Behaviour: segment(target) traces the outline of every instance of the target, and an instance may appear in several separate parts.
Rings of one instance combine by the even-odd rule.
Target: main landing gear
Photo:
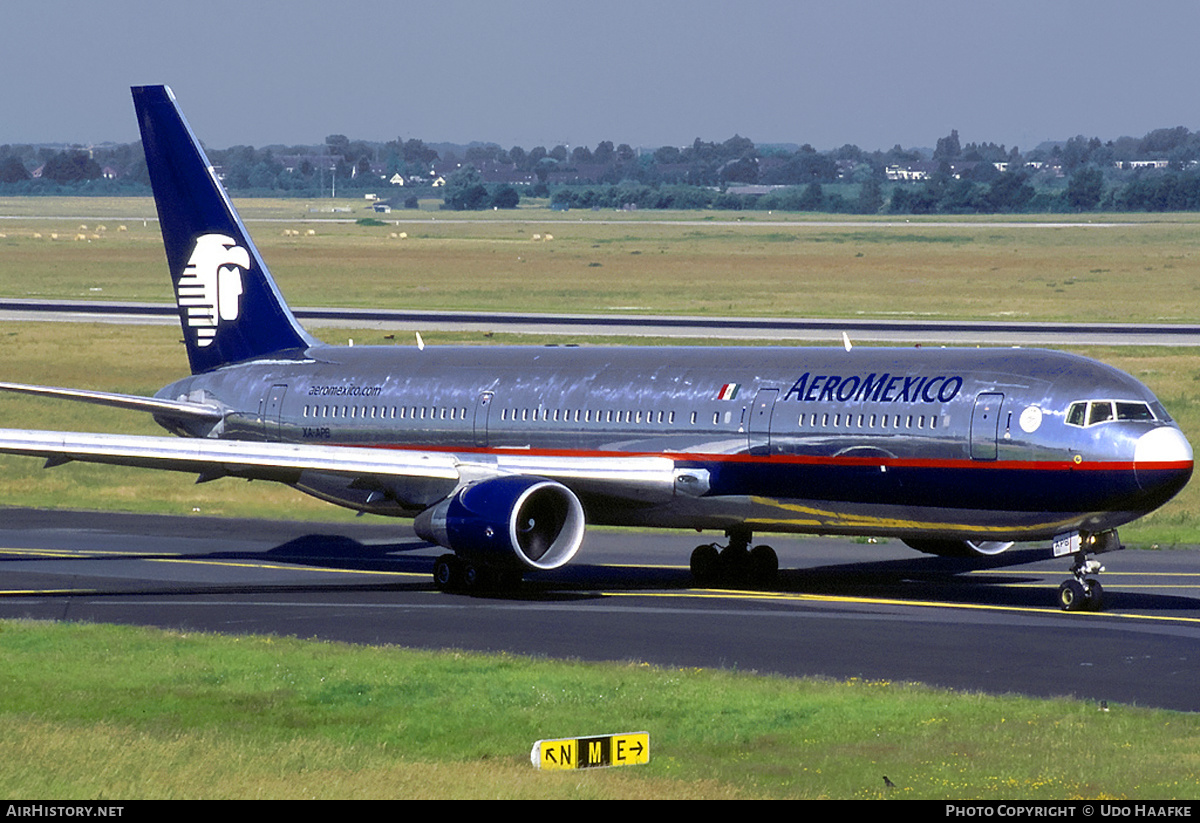
[[[1101,611],[1103,607],[1103,589],[1100,583],[1093,575],[1105,571],[1100,562],[1088,556],[1093,554],[1122,549],[1116,530],[1110,530],[1096,534],[1076,533],[1061,535],[1054,540],[1053,549],[1055,557],[1071,555],[1074,559],[1070,570],[1073,577],[1059,586],[1059,604],[1063,611]]]
[[[464,559],[455,554],[443,554],[435,561],[433,574],[435,584],[439,590],[450,592],[473,592],[502,590],[516,588],[521,583],[522,575],[520,570],[483,565],[478,565]]]
[[[749,583],[764,584],[773,581],[778,573],[778,556],[772,547],[764,545],[750,546],[752,531],[744,529],[728,529],[725,533],[730,542],[723,549],[715,544],[704,544],[696,547],[691,555],[690,568],[695,582],[701,585]]]

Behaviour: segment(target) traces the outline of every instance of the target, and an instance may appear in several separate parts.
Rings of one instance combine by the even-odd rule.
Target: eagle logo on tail
[[[195,330],[197,346],[204,347],[211,345],[220,322],[237,320],[240,312],[240,298],[243,292],[242,271],[250,268],[249,252],[233,239],[223,234],[212,233],[199,236],[183,273],[177,283],[177,304],[186,314],[186,326]]]

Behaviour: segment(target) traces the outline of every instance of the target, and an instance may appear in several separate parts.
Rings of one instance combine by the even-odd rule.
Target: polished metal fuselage
[[[638,497],[582,483],[575,488],[592,523],[702,529],[744,527],[767,531],[1003,540],[1043,539],[1068,531],[1110,529],[1158,507],[1185,485],[1192,468],[1191,448],[1151,392],[1128,374],[1095,361],[1061,352],[1019,349],[744,348],[390,347],[317,347],[188,377],[161,390],[159,397],[205,399],[227,410],[224,424],[213,432],[177,431],[226,438],[444,452],[482,469],[505,459],[608,462],[652,456],[670,459],[676,469],[672,488]],[[413,515],[446,490],[397,484],[383,490],[309,472],[293,479],[296,487],[346,506],[382,514]],[[1091,398],[1149,403],[1156,419],[1073,427],[1064,419],[1070,403]],[[1146,434],[1163,428],[1154,438],[1168,446],[1148,451]]]

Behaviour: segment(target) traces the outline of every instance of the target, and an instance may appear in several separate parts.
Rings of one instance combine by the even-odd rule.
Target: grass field
[[[1115,705],[1106,713],[1086,702],[956,694],[911,684],[853,679],[842,682],[771,677],[739,672],[660,668],[632,661],[622,664],[559,663],[508,656],[358,647],[285,638],[228,637],[121,627],[0,621],[0,796],[25,799],[230,798],[790,798],[1195,799],[1200,793],[1200,716]],[[528,760],[535,740],[634,731],[650,732],[648,765],[562,773],[536,771]]]
[[[771,224],[779,215],[687,212],[619,217],[611,213],[560,214],[531,210],[468,216],[451,212],[396,212],[388,218],[418,221],[382,227],[303,219],[334,217],[326,213],[308,214],[305,201],[246,201],[246,212],[250,226],[287,299],[296,306],[331,305],[408,308],[849,317],[916,317],[1154,322],[1188,322],[1200,316],[1200,217],[1191,215],[1105,226],[1033,227],[1029,224],[978,220],[964,224],[945,221]],[[68,215],[72,218],[0,220],[0,295],[170,301],[156,222],[116,221],[111,217],[154,214],[150,202],[137,199],[70,202],[0,199],[0,214],[29,209]],[[112,214],[101,219],[80,218],[72,212],[90,207]],[[348,219],[369,214],[355,203]]]

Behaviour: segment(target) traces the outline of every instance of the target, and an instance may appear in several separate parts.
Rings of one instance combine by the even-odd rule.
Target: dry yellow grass
[[[531,211],[464,221],[457,213],[441,213],[399,226],[362,226],[351,223],[303,223],[305,202],[247,201],[241,204],[251,222],[255,213],[296,217],[251,223],[251,230],[291,304],[377,307],[598,312],[640,310],[664,313],[895,317],[1170,322],[1193,321],[1200,315],[1200,221],[1180,218],[1118,225],[1051,228],[980,221],[964,225],[938,222],[767,225],[762,214],[741,223],[682,221],[687,212],[602,223],[614,215],[588,213],[583,220]],[[169,301],[157,225],[137,223],[86,242],[45,239],[51,230],[73,237],[81,223],[76,215],[49,221],[5,221],[6,238],[0,242],[0,295]],[[89,204],[50,202],[42,208],[66,213]],[[0,214],[18,208],[0,200]],[[403,227],[406,240],[389,236]]]

